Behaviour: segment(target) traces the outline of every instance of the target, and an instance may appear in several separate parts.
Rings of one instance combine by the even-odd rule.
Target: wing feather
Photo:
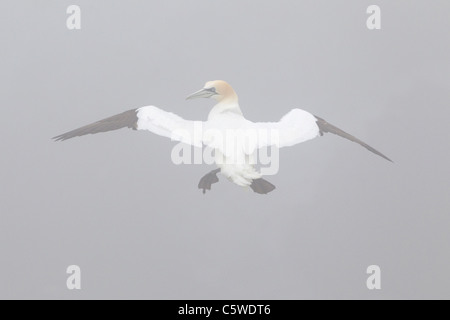
[[[259,147],[265,147],[270,145],[274,145],[281,147],[291,146],[297,144],[313,139],[318,136],[321,136],[325,133],[332,133],[353,142],[357,143],[373,153],[391,162],[393,161],[380,152],[359,139],[338,128],[319,117],[313,115],[306,111],[299,109],[293,109],[278,122],[274,123],[257,123],[256,126],[268,130],[272,130],[275,134],[269,134],[273,137],[270,139],[259,141]],[[272,138],[276,135],[276,139]]]
[[[393,162],[392,160],[377,150],[355,137],[340,129],[321,118],[316,116],[317,120],[317,124],[320,130],[320,134],[323,135],[323,133],[332,133],[339,136],[356,143],[362,146],[373,153],[391,162]]]
[[[137,117],[137,110],[133,109],[122,113],[99,121],[68,132],[57,136],[52,138],[56,141],[64,141],[76,137],[84,136],[85,135],[111,131],[116,130],[123,128],[130,128],[136,130],[138,118]]]
[[[173,140],[201,147],[202,143],[201,130],[202,122],[186,120],[173,113],[165,111],[154,106],[148,106],[130,110],[122,113],[93,123],[82,127],[57,136],[53,138],[56,141],[64,141],[75,137],[111,131],[125,128],[129,128],[135,130],[146,130],[161,136],[167,137]]]

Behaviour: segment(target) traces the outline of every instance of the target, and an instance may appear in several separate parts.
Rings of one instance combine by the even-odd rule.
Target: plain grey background
[[[450,199],[449,195],[450,9],[450,1],[358,1],[244,1],[240,0],[150,1],[23,1],[3,0],[0,4],[0,106],[0,179],[0,298],[19,298],[282,299],[345,299],[450,298]],[[278,189],[266,197],[254,194],[223,180],[204,196],[197,188],[198,179],[213,168],[205,166],[174,166],[169,158],[173,142],[146,132],[120,131],[55,143],[50,137],[135,107],[153,104],[191,119],[205,119],[213,101],[184,101],[186,95],[201,88],[207,80],[226,79],[237,90],[245,116],[254,121],[274,121],[294,107],[306,109],[364,140],[394,160],[394,165],[347,141],[331,135],[281,151],[281,169],[278,175],[268,178]],[[67,291],[65,269],[73,263],[82,268],[82,291]],[[82,9],[82,30],[70,32],[66,27],[66,7],[77,3]],[[374,263],[382,268],[382,291],[369,291],[366,287],[366,268]],[[371,31],[366,28],[366,8],[377,3],[382,9],[382,31]]]

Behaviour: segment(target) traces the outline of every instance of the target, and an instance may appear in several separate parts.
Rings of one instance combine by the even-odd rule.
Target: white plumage
[[[223,81],[218,80],[206,83],[204,88],[188,97],[188,99],[199,98],[212,98],[218,101],[209,114],[207,121],[198,121],[186,120],[176,114],[168,112],[154,106],[148,106],[131,110],[55,137],[54,140],[65,140],[78,136],[114,130],[127,127],[137,130],[146,130],[161,136],[190,145],[197,147],[207,146],[214,150],[215,161],[220,170],[216,170],[203,177],[199,184],[200,189],[209,190],[212,184],[218,181],[216,174],[219,172],[237,185],[246,187],[250,186],[255,192],[265,194],[276,188],[264,179],[256,169],[253,161],[255,153],[261,148],[274,146],[279,148],[292,146],[315,138],[327,132],[333,133],[357,143],[387,160],[391,160],[362,141],[304,110],[294,109],[289,112],[277,122],[251,122],[244,117],[239,105],[237,95],[230,85]]]

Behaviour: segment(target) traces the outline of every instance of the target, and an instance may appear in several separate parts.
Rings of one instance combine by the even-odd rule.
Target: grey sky
[[[1,109],[0,206],[0,298],[205,298],[291,299],[308,298],[450,298],[450,234],[449,164],[450,38],[450,1],[243,1],[231,0],[211,1],[10,1],[1,1],[0,100]],[[244,115],[254,121],[275,121],[295,106],[312,112],[365,141],[394,160],[394,165],[343,139],[330,135],[281,151],[280,174],[268,178],[278,189],[264,197],[241,189],[223,179],[205,196],[197,188],[198,180],[213,168],[206,166],[174,166],[169,159],[173,143],[149,133],[126,130],[54,143],[50,137],[131,108],[152,104],[190,119],[205,119],[213,101],[184,101],[186,96],[214,78],[227,80],[237,90]],[[82,31],[68,31],[65,24],[67,6],[76,3],[82,8]],[[74,263],[82,268],[82,291],[67,291],[65,268]],[[382,31],[369,31],[365,26],[367,6],[378,3],[382,11]],[[367,290],[365,269],[374,263],[382,268],[382,291]]]

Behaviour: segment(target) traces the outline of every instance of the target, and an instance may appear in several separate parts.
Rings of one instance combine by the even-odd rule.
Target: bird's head
[[[187,99],[204,98],[212,98],[219,102],[237,102],[238,98],[233,88],[226,82],[222,80],[217,80],[213,81],[210,81],[206,83],[202,89],[188,96]]]

